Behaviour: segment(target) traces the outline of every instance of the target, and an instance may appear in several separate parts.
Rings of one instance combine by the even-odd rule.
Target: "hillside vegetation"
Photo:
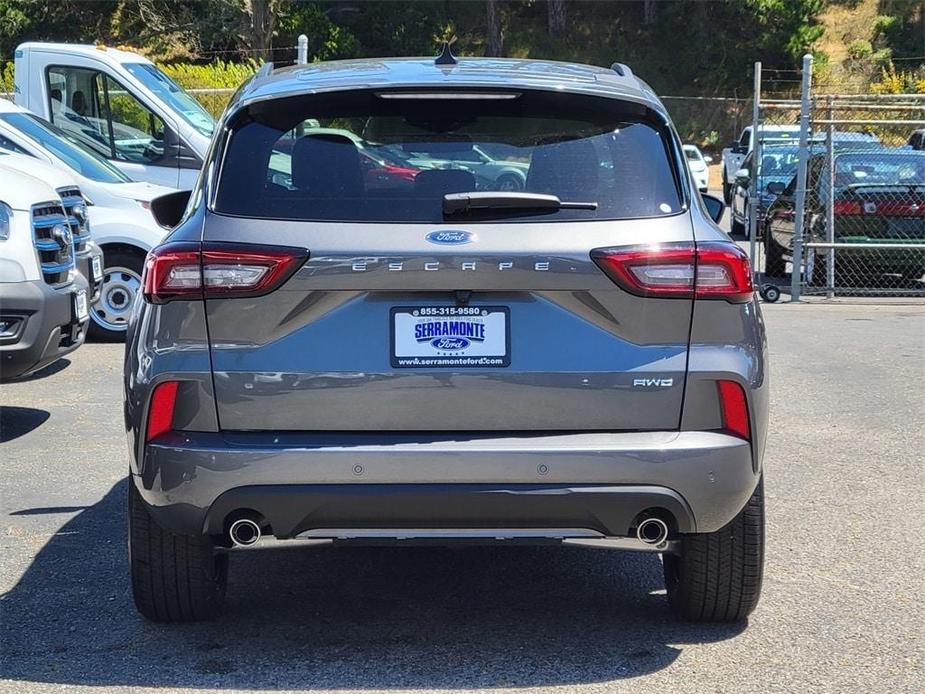
[[[627,63],[661,94],[728,97],[712,101],[672,99],[665,100],[682,137],[714,153],[751,120],[752,65],[760,59],[766,69],[764,91],[783,96],[797,93],[801,55],[810,50],[815,56],[816,93],[925,92],[925,0],[769,0],[604,2],[579,0],[334,0],[327,1],[269,0],[0,0],[0,55],[11,55],[17,44],[27,39],[126,45],[154,59],[169,76],[187,89],[230,89],[248,79],[265,59],[280,63],[294,62],[298,34],[308,36],[310,61],[376,56],[434,55],[443,39],[453,39],[456,54],[568,60],[608,66],[615,61]],[[195,92],[198,99],[216,116],[224,109],[228,93]],[[12,63],[0,63],[0,91],[12,90]]]
[[[310,59],[319,60],[380,55],[431,55],[442,38],[457,37],[457,53],[574,60],[605,65],[617,60],[629,64],[661,93],[735,96],[749,93],[752,62],[760,59],[769,68],[788,70],[799,68],[799,58],[806,50],[815,50],[818,64],[851,83],[877,81],[895,59],[897,75],[916,76],[925,56],[925,3],[920,0],[731,0],[727,2],[606,2],[575,0],[395,0],[390,2],[263,0],[0,0],[0,55],[8,56],[22,40],[49,40],[130,45],[162,63],[203,65],[220,61],[215,69],[179,66],[173,72],[183,85],[205,87],[230,86],[252,70],[254,60],[292,61],[297,35],[308,35]]]

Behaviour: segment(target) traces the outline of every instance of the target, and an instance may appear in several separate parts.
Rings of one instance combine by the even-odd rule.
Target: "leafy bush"
[[[846,47],[849,57],[856,60],[860,60],[871,57],[873,51],[873,47],[869,41],[862,39],[858,39],[853,41]]]
[[[873,93],[888,94],[919,93],[925,94],[925,68],[921,68],[915,71],[897,71],[895,66],[891,63],[882,70],[880,81],[870,86]]]
[[[199,64],[179,63],[158,65],[161,70],[180,85],[186,89],[219,88],[236,88],[254,74],[259,69],[261,62],[251,59],[243,62],[235,63],[220,60],[209,64]]]
[[[14,64],[11,62],[0,62],[0,92],[12,92],[14,87],[13,72]]]

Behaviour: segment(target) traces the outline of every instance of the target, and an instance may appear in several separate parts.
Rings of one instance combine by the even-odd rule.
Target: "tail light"
[[[724,426],[726,430],[746,440],[750,440],[750,427],[747,400],[744,389],[739,383],[729,380],[721,380],[717,382]]]
[[[732,302],[747,302],[753,295],[754,290],[748,257],[737,245],[719,242],[707,242],[699,244],[669,244],[660,246],[599,249],[592,251],[591,256],[595,263],[617,284],[635,295],[668,298],[698,298],[723,299]]]
[[[152,393],[148,414],[145,442],[149,442],[158,436],[172,429],[174,412],[179,382],[175,381],[166,381],[158,384]]]
[[[835,215],[846,216],[852,216],[861,215],[863,212],[863,208],[860,201],[852,200],[836,200],[834,203],[833,211]]]
[[[144,298],[151,303],[164,303],[175,299],[252,297],[267,294],[281,285],[305,262],[309,254],[305,249],[227,244],[217,245],[175,242],[155,248],[147,257],[142,281]]]

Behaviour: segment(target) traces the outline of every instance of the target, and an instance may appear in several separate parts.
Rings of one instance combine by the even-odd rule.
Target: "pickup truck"
[[[102,46],[29,42],[17,46],[14,55],[15,103],[57,126],[75,140],[109,160],[134,180],[156,183],[173,188],[191,189],[199,173],[214,127],[214,119],[197,101],[163,73],[149,60],[134,52]]]
[[[722,170],[723,196],[727,205],[731,204],[736,183],[736,174],[741,168],[746,156],[754,149],[753,126],[746,126],[738,139],[722,150],[723,166]],[[800,129],[798,125],[766,125],[758,127],[762,143],[768,143],[785,144],[794,142],[799,136]]]
[[[89,315],[88,282],[76,269],[75,249],[83,242],[75,236],[63,198],[49,183],[4,165],[11,156],[0,156],[0,381],[30,375],[78,348],[84,342]]]

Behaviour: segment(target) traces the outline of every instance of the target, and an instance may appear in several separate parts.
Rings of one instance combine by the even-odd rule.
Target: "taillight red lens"
[[[172,429],[174,412],[179,382],[175,381],[165,381],[156,386],[151,397],[148,415],[145,440],[147,442]]]
[[[151,303],[164,303],[173,299],[258,296],[271,292],[283,283],[310,255],[305,249],[278,247],[199,244],[177,242],[154,248],[146,259],[143,281],[143,296]]]
[[[697,272],[695,292],[697,298],[717,298],[735,302],[742,302],[750,300],[754,293],[750,264],[747,254],[735,244],[703,243],[697,245]]]
[[[836,200],[834,203],[833,211],[835,215],[850,216],[861,215],[863,211],[861,202],[849,200]]]
[[[745,392],[741,385],[735,381],[725,380],[717,381],[724,427],[726,430],[746,440],[750,440],[750,428],[748,407]]]
[[[667,298],[707,298],[722,299],[732,302],[744,302],[752,297],[754,290],[748,257],[737,245],[719,242],[706,242],[699,244],[669,244],[657,246],[599,249],[592,251],[591,256],[595,263],[615,282],[633,294]]]

